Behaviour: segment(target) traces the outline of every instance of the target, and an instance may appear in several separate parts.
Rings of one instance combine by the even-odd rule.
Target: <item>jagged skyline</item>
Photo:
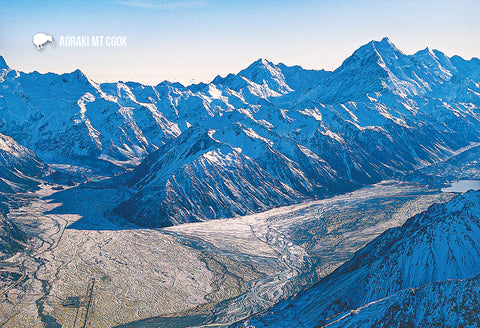
[[[244,1],[240,4],[209,0],[172,1],[123,1],[111,0],[100,3],[48,2],[40,6],[34,1],[15,3],[0,1],[5,18],[0,23],[0,51],[8,63],[20,70],[63,73],[79,68],[96,81],[133,80],[149,84],[155,84],[164,80],[178,81],[186,84],[212,80],[218,72],[222,75],[240,70],[256,59],[262,58],[291,65],[300,65],[305,68],[333,70],[359,46],[372,39],[378,40],[387,35],[399,48],[410,54],[426,46],[442,50],[448,55],[458,54],[467,59],[480,56],[480,46],[477,41],[480,29],[477,20],[480,6],[472,1],[451,2],[407,1],[401,3],[373,1],[362,2],[346,1],[332,3],[328,1],[309,2],[302,5],[288,0],[258,3],[253,1]],[[55,36],[82,35],[127,35],[128,48],[56,48],[38,52],[32,43],[32,35],[39,32],[49,33]]]

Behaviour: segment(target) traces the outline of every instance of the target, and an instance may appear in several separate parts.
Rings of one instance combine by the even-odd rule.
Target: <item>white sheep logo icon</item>
[[[33,36],[33,42],[37,48],[38,49],[40,50],[43,49],[45,44],[49,42],[51,42],[52,46],[54,45],[53,41],[53,37],[44,33],[38,33]]]

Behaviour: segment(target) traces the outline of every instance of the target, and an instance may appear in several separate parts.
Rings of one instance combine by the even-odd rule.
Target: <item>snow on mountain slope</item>
[[[334,103],[352,101],[363,101],[367,99],[367,95],[376,98],[375,93],[380,92],[384,93],[388,91],[403,98],[427,94],[435,85],[444,83],[452,78],[453,74],[458,72],[455,66],[444,54],[437,50],[433,52],[428,48],[413,55],[407,55],[400,51],[388,38],[384,38],[380,41],[372,41],[361,47],[342,63],[342,65],[316,87],[304,96],[305,100],[313,99],[325,103]]]
[[[373,41],[361,47],[336,70],[312,89],[308,91],[293,105],[293,109],[317,113],[321,126],[310,140],[302,142],[321,157],[333,157],[337,164],[331,166],[347,175],[353,175],[365,182],[368,178],[384,174],[389,170],[396,171],[412,170],[412,163],[423,165],[437,161],[452,149],[457,149],[467,140],[472,141],[478,139],[479,114],[478,109],[479,99],[478,81],[466,76],[464,68],[457,68],[445,55],[438,51],[423,50],[413,55],[405,55],[387,39]],[[344,148],[348,156],[338,156],[338,148]],[[466,66],[476,69],[475,60],[471,59]],[[328,155],[323,155],[321,151],[326,151]],[[300,132],[300,136],[306,135]]]
[[[28,238],[24,231],[18,227],[16,223],[10,220],[6,216],[12,203],[9,198],[9,194],[36,189],[39,183],[36,178],[44,171],[44,165],[34,152],[20,145],[10,137],[0,133],[0,260],[7,258],[25,247]],[[8,277],[9,273],[2,271],[0,274]]]
[[[267,312],[251,318],[238,326],[259,327],[267,326],[278,327],[311,327],[322,326],[333,322],[353,310],[360,308],[369,303],[380,300],[388,305],[390,301],[382,299],[389,296],[394,298],[405,297],[408,291],[399,296],[391,296],[400,291],[421,287],[433,282],[451,279],[464,279],[478,275],[480,271],[480,192],[471,191],[453,198],[449,203],[433,205],[426,211],[411,218],[401,227],[388,230],[355,254],[353,258],[337,269],[314,286],[291,299],[283,301]],[[421,303],[429,300],[420,298],[416,302]]]
[[[137,168],[132,183],[142,189],[134,197],[116,209],[117,213],[140,225],[153,226],[168,226],[174,224],[207,220],[214,218],[237,216],[265,210],[271,207],[298,202],[307,198],[264,169],[253,159],[243,154],[241,149],[233,147],[216,139],[215,130],[204,131],[191,128],[174,141],[174,146],[166,144]]]
[[[75,164],[81,162],[94,162],[99,160],[138,161],[144,157],[147,152],[157,148],[152,142],[160,143],[162,138],[154,138],[150,141],[146,139],[141,128],[155,130],[155,135],[173,137],[180,133],[179,129],[162,130],[162,125],[155,122],[156,114],[154,110],[129,98],[130,92],[122,93],[120,89],[117,95],[106,95],[100,87],[86,78],[79,70],[63,75],[34,73],[27,74],[11,71],[2,83],[3,91],[0,100],[0,130],[12,136],[22,144],[32,148],[45,160],[51,162],[63,162]],[[123,104],[122,99],[128,99],[129,103]]]
[[[229,80],[228,76],[224,79],[218,77],[212,82],[215,84],[228,85],[232,90],[239,91],[245,87],[253,94],[264,98],[268,98],[272,96],[289,93],[294,90],[286,83],[285,77],[279,67],[264,59],[259,59],[246,68],[235,75],[229,75],[233,79]]]
[[[328,77],[298,100],[296,107],[312,107],[321,104],[331,104],[337,111],[341,111],[341,106],[355,105],[368,107],[373,114],[381,120],[378,125],[383,126],[381,121],[390,121],[410,127],[421,122],[435,124],[437,128],[446,129],[440,125],[449,123],[453,120],[460,120],[467,124],[478,121],[478,113],[472,111],[472,105],[478,105],[479,85],[478,75],[480,68],[475,58],[469,61],[456,57],[449,58],[439,51],[427,49],[420,51],[413,55],[406,55],[396,48],[388,39],[384,38],[380,41],[373,41],[361,47]],[[358,122],[362,127],[362,115],[357,115]]]
[[[388,39],[372,41],[359,49],[332,73],[321,71],[314,72],[261,60],[255,62],[240,73],[216,78],[210,83],[181,88],[167,82],[156,87],[161,97],[169,97],[170,103],[161,107],[166,118],[185,123],[186,128],[193,125],[204,131],[215,130],[215,139],[237,150],[254,161],[264,171],[302,196],[298,199],[323,197],[328,194],[349,190],[359,185],[372,183],[398,175],[403,175],[417,168],[441,161],[459,149],[480,140],[479,92],[474,91],[480,84],[472,77],[476,74],[467,74],[468,69],[477,69],[476,61],[452,60],[439,51],[423,50],[413,55],[406,55],[396,48]],[[150,159],[136,173],[157,177],[131,183],[140,191],[129,204],[138,202],[147,207],[156,207],[152,193],[165,188],[164,182],[173,178],[172,172],[184,171],[186,163],[174,161],[169,169],[158,170]],[[205,211],[199,216],[189,213],[192,220],[225,217],[249,213],[256,210],[246,203],[243,210],[212,212],[209,218]],[[121,210],[122,215],[141,223],[140,217],[145,217],[143,212]],[[172,140],[168,147],[182,147],[185,142],[196,143],[196,136],[189,141],[184,138]],[[148,222],[166,222],[164,213],[156,217],[153,209],[149,214]],[[281,202],[273,202],[262,209],[291,202],[292,198],[286,198]],[[201,109],[192,112],[189,108]]]
[[[437,326],[446,327],[478,327],[478,313],[480,313],[480,276],[463,280],[448,280],[435,282],[419,288],[402,290],[386,298],[368,304],[351,312],[331,323],[326,327],[360,327],[364,328],[371,327],[433,327]]]
[[[0,134],[0,167],[2,167],[23,172],[26,174],[30,174],[34,175],[38,174],[41,169],[43,165],[34,152],[20,145],[12,138],[6,135]]]
[[[131,82],[98,84],[90,80],[79,70],[66,74],[40,74],[36,72],[27,74],[11,70],[1,57],[0,70],[0,132],[10,135],[24,145],[32,149],[48,162],[85,163],[102,168],[111,163],[122,166],[135,166],[147,155],[169,140],[176,137],[187,128],[206,118],[237,110],[245,110],[251,113],[257,112],[262,104],[268,104],[271,97],[280,97],[295,90],[299,92],[319,82],[328,72],[303,70],[299,67],[289,67],[282,64],[276,65],[261,59],[236,75],[231,74],[226,78],[218,78],[209,84],[202,84],[186,87],[178,83],[163,82],[153,87]]]
[[[14,192],[31,188],[37,185],[37,182],[31,179],[38,176],[42,173],[44,166],[41,160],[36,155],[34,152],[20,145],[14,140],[11,137],[0,134],[0,192]]]
[[[237,74],[230,74],[224,78],[217,76],[212,82],[212,84],[232,90],[248,97],[254,96],[266,99],[270,99],[296,91],[296,95],[317,84],[331,73],[323,70],[318,71],[314,70],[306,70],[298,66],[289,67],[281,63],[276,65],[269,61],[264,59],[259,59]]]
[[[480,59],[476,58],[472,58],[471,60],[466,60],[458,56],[454,56],[450,58],[450,62],[454,65],[460,78],[468,79],[469,82],[476,81],[480,81]],[[475,88],[479,86],[474,84]],[[473,83],[468,83],[471,85]]]
[[[212,82],[186,86],[177,83],[163,82],[155,86],[145,86],[135,82],[95,84],[79,71],[61,75],[17,72],[8,68],[0,69],[0,130],[33,150],[47,162],[89,165],[109,171],[113,166],[132,167],[157,150],[164,155],[170,152],[165,147],[179,148],[192,147],[206,131],[215,130],[214,138],[234,150],[235,156],[262,170],[262,177],[272,177],[275,185],[279,183],[295,191],[292,197],[284,197],[284,190],[276,188],[280,193],[271,204],[251,202],[221,212],[199,210],[200,198],[191,204],[192,193],[187,192],[190,179],[180,180],[174,199],[184,199],[181,212],[188,213],[189,219],[171,220],[177,222],[243,214],[307,198],[316,198],[407,173],[416,168],[438,162],[471,143],[480,141],[480,85],[478,60],[467,61],[457,57],[449,58],[439,51],[426,49],[411,55],[403,54],[386,38],[380,41],[372,41],[358,49],[334,72],[305,70],[297,66],[290,67],[260,59],[238,73],[215,78]],[[174,173],[184,172],[192,162],[202,161],[204,173],[219,168],[218,163],[203,160],[204,152],[195,152],[195,158],[170,162],[162,160],[161,170],[157,170],[153,160],[147,160],[153,167],[138,170],[151,177],[133,185],[139,190],[135,200],[157,198],[163,203],[166,181],[173,181]],[[240,166],[229,166],[220,161],[226,176],[236,170],[239,175]],[[216,188],[218,181],[206,183],[207,175],[200,174],[197,182]],[[150,222],[169,222],[160,211]],[[130,218],[145,216],[134,211],[127,211]],[[191,135],[191,139],[178,137],[183,134]],[[222,158],[231,153],[220,151]],[[191,128],[203,133],[187,132]]]
[[[183,134],[148,157],[135,171],[135,175],[130,184],[140,191],[133,198],[118,209],[117,213],[140,225],[155,226],[166,226],[179,223],[237,216],[265,210],[273,207],[326,196],[336,192],[352,189],[355,185],[339,176],[328,163],[306,147],[267,128],[247,114],[234,112],[222,116],[211,118],[206,126],[189,128]]]

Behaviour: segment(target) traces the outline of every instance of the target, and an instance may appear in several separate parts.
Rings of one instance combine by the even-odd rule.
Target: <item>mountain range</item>
[[[9,68],[4,60],[0,60],[0,131],[32,150],[46,163],[62,163],[89,167],[102,174],[116,174],[135,168],[128,185],[137,192],[118,206],[115,213],[141,226],[155,227],[249,214],[278,206],[326,197],[385,179],[402,176],[415,169],[441,161],[459,149],[479,140],[480,59],[465,60],[457,56],[449,57],[436,50],[425,49],[412,55],[406,55],[386,38],[361,46],[333,72],[310,70],[278,64],[260,59],[238,73],[216,78],[211,82],[186,86],[166,81],[152,87],[133,82],[95,83],[78,70],[67,74],[22,73]]]

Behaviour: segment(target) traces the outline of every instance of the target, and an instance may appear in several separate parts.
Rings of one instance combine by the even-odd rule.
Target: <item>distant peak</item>
[[[9,68],[6,62],[2,56],[0,56],[0,69],[9,69]]]
[[[246,68],[239,72],[238,76],[245,77],[254,82],[262,84],[264,79],[268,80],[272,78],[278,74],[273,72],[279,70],[279,68],[271,62],[263,58],[260,58],[254,62]]]
[[[170,87],[184,88],[184,85],[179,82],[174,82],[166,80],[157,84],[155,87],[159,87],[159,88],[163,87],[167,87],[172,86]]]
[[[423,54],[434,55],[434,54],[430,48],[428,47],[426,47],[426,48],[417,52],[416,54]]]
[[[399,51],[397,47],[392,43],[388,37],[384,37],[379,41],[372,41],[372,42],[376,47],[378,49],[390,49],[394,50]]]
[[[268,67],[275,66],[274,64],[266,59],[262,58],[259,58],[259,59],[255,61],[250,65],[246,68],[246,70],[259,68],[263,68]]]
[[[79,81],[89,81],[89,80],[85,74],[79,69],[77,69],[71,73],[73,76],[77,77]]]
[[[258,64],[267,65],[272,63],[268,61],[268,60],[264,58],[260,58],[254,62],[254,64]]]
[[[59,75],[61,76],[65,79],[67,79],[63,81],[72,81],[72,79],[73,79],[81,83],[86,83],[90,84],[90,80],[87,77],[80,69],[77,69],[70,73],[66,73]]]
[[[63,76],[81,76],[85,77],[84,73],[79,69],[77,69],[71,72],[67,73],[60,74]]]
[[[391,43],[391,40],[387,37],[383,37],[380,41],[376,41],[377,43],[390,46],[391,47],[396,48],[396,47],[392,41]]]
[[[431,66],[431,64],[436,63],[436,64],[440,70],[444,70],[453,71],[457,70],[457,69],[449,58],[445,54],[440,51],[427,47],[424,49],[419,51],[413,55],[416,59],[428,64],[429,62]]]
[[[344,63],[348,63],[357,58],[367,58],[371,56],[379,57],[386,61],[389,58],[396,58],[404,54],[386,37],[385,37],[379,41],[373,40],[362,46],[355,51],[352,56],[348,58]]]

